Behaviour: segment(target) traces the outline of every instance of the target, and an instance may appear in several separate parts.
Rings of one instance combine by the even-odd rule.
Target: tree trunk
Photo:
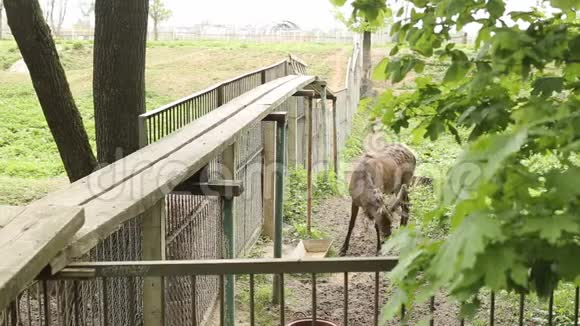
[[[28,69],[43,112],[58,148],[61,157],[70,180],[75,181],[93,172],[96,166],[96,161],[93,153],[79,112],[76,106],[53,40],[48,26],[43,17],[38,0],[4,0],[8,24],[17,43]]]
[[[158,21],[156,20],[152,21],[154,22],[154,40],[157,41],[158,41]]]
[[[0,0],[0,40],[4,39],[3,38],[3,0]]]
[[[138,116],[145,112],[145,61],[148,13],[148,0],[97,0],[95,7],[95,37],[94,60],[94,103],[96,126],[96,135],[98,159],[101,164],[111,163],[139,149],[139,139]]]
[[[372,82],[370,79],[372,67],[371,56],[371,39],[372,35],[370,31],[364,31],[363,36],[363,79],[361,93],[366,96],[372,89]]]

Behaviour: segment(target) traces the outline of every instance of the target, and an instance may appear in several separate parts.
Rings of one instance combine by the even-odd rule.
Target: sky
[[[333,11],[334,9],[329,0],[164,0],[165,4],[173,12],[172,17],[162,25],[166,27],[182,27],[191,26],[206,21],[213,24],[222,24],[243,26],[248,25],[267,25],[273,22],[284,20],[293,21],[303,29],[326,29],[343,28],[342,24],[335,19]],[[81,17],[79,5],[89,0],[69,0],[69,10],[65,25],[70,26]],[[508,10],[527,10],[538,1],[536,0],[507,0]],[[345,7],[344,11],[348,12],[349,8]]]

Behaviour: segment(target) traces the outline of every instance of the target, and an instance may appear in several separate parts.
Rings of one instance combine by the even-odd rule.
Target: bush
[[[361,100],[357,111],[353,119],[352,131],[346,141],[345,147],[342,155],[344,159],[349,160],[356,158],[363,153],[364,139],[369,132],[370,122],[369,124],[370,114],[370,109],[372,105],[371,99],[366,98]]]
[[[285,188],[283,214],[287,223],[291,223],[297,221],[303,221],[306,215],[307,207],[307,172],[304,168],[300,167],[289,171]],[[313,206],[316,206],[319,200],[339,194],[339,183],[334,172],[330,171],[319,173],[313,176]]]
[[[80,50],[84,48],[84,47],[83,43],[79,42],[75,42],[72,46],[73,49],[76,50]]]

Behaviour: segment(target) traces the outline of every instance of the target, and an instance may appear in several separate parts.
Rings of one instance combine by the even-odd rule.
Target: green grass
[[[147,50],[146,81],[146,106],[150,110],[221,81],[284,59],[291,52],[311,64],[309,68],[310,73],[319,75],[326,79],[333,78],[342,84],[343,76],[336,78],[331,75],[335,64],[346,65],[350,46],[346,44],[300,43],[257,43],[214,41],[185,41],[181,42],[149,42]],[[0,204],[13,203],[24,204],[46,192],[45,187],[35,187],[43,179],[48,187],[55,184],[48,179],[62,178],[64,171],[59,155],[43,115],[28,73],[9,72],[8,68],[21,58],[17,45],[14,41],[4,40],[0,42],[0,174],[3,188],[14,187],[22,196],[0,192]],[[76,102],[80,111],[91,142],[95,147],[92,90],[93,41],[71,41],[57,40],[56,45]],[[23,189],[41,188],[36,196]]]

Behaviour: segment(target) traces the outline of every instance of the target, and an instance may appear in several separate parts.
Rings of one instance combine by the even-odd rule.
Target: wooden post
[[[372,83],[370,79],[371,72],[372,68],[371,55],[371,42],[372,34],[368,31],[363,32],[363,40],[362,65],[363,73],[362,86],[360,90],[361,94],[366,95],[372,88]]]
[[[288,120],[288,166],[293,168],[297,167],[298,163],[298,129],[297,116],[298,110],[297,105],[298,97],[292,97],[289,99]]]
[[[275,227],[274,250],[274,258],[282,258],[282,248],[283,240],[282,236],[283,226],[283,191],[284,186],[283,182],[284,178],[285,154],[286,113],[282,114],[281,112],[276,112],[277,117],[276,124],[276,176],[275,203]],[[282,292],[280,286],[279,275],[274,275],[273,294],[273,303],[277,304],[282,301],[280,296]]]
[[[338,143],[337,136],[337,100],[336,98],[332,100],[332,108],[333,130],[332,134],[333,142],[333,165],[335,176],[336,177],[338,177],[338,168],[339,170],[338,161],[338,148],[337,141]]]
[[[263,230],[264,234],[269,238],[273,240],[275,239],[274,217],[275,207],[275,159],[276,161],[275,148],[276,137],[275,128],[275,123],[269,122],[264,124],[263,133],[263,159],[264,163],[263,186],[263,213],[264,217]]]
[[[163,198],[142,215],[142,240],[143,260],[165,260],[165,198]],[[143,287],[143,314],[144,326],[163,326],[165,318],[164,307],[165,309],[164,294],[164,277],[145,277]]]
[[[148,145],[148,135],[147,124],[147,120],[145,117],[139,116],[138,118],[138,122],[139,142],[139,148],[143,148]]]
[[[313,139],[312,140],[313,131],[312,121],[313,109],[313,104],[314,98],[311,97],[308,102],[308,106],[306,112],[306,116],[308,128],[307,137],[308,148],[307,167],[307,231],[310,236],[311,232],[311,227],[312,205],[312,176],[313,144],[312,145]]]
[[[234,198],[232,195],[222,197],[223,201],[223,224],[225,243],[224,258],[228,259],[232,259],[236,257],[235,238],[235,233]],[[235,325],[235,275],[226,275],[225,280],[225,304],[224,325],[231,326]],[[223,153],[223,162],[222,177],[226,180],[233,180],[235,176],[235,164],[236,142],[228,147],[226,149]]]
[[[327,87],[322,85],[321,98],[321,126],[322,132],[319,132],[319,135],[321,135],[322,141],[321,143],[322,151],[319,152],[318,164],[322,161],[323,165],[322,166],[325,171],[329,170],[330,166],[328,162],[330,156],[329,149],[330,149],[329,142],[329,138],[328,117],[326,97],[327,95]]]

